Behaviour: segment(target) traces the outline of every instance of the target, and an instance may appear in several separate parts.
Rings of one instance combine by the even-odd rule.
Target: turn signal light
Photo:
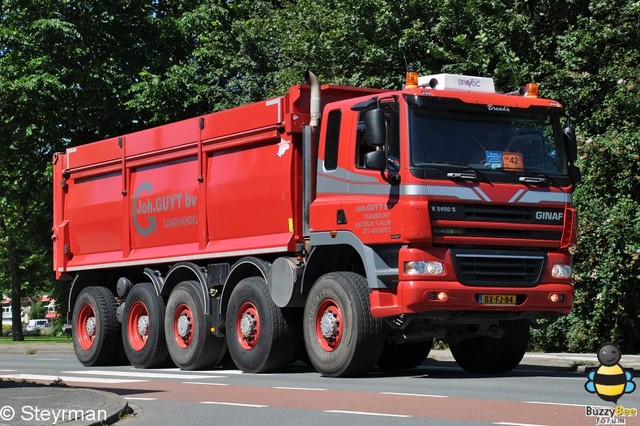
[[[448,295],[447,293],[443,291],[438,291],[440,292],[430,292],[428,295],[429,300],[439,302],[444,302],[448,300]]]
[[[556,293],[550,293],[548,297],[548,300],[553,303],[563,302],[564,300],[564,295]]]

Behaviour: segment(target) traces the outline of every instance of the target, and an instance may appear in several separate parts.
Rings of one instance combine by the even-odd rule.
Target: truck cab
[[[317,197],[311,205],[311,243],[321,253],[324,246],[340,250],[343,258],[371,259],[348,268],[361,268],[369,283],[372,316],[382,318],[405,340],[418,340],[421,335],[447,339],[457,360],[470,371],[508,371],[518,363],[527,347],[529,321],[541,318],[555,318],[570,311],[574,296],[569,248],[576,243],[577,218],[570,193],[578,180],[575,140],[560,102],[538,98],[536,85],[510,95],[495,93],[492,79],[443,74],[421,77],[401,91],[334,103],[325,107],[317,172]],[[488,359],[469,356],[470,347],[493,346],[499,350]],[[518,353],[507,363],[498,356],[505,346]]]

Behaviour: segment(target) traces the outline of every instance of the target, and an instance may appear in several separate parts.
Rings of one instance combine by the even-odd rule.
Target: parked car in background
[[[26,327],[25,331],[28,332],[34,332],[36,331],[50,326],[49,321],[46,319],[32,319],[34,320],[29,320],[29,322]]]

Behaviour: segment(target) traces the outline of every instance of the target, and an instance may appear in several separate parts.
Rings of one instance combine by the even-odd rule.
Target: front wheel
[[[358,274],[350,272],[335,272],[321,276],[311,289],[305,307],[303,325],[305,344],[309,358],[315,369],[325,376],[336,377],[359,375],[369,372],[376,364],[382,351],[385,337],[382,320],[373,318],[370,312],[369,291],[366,279]]]
[[[124,347],[127,357],[133,366],[139,368],[150,368],[159,366],[167,362],[168,354],[164,338],[163,325],[165,307],[163,299],[156,292],[154,286],[150,283],[141,283],[134,286],[127,296],[124,314],[122,337]]]
[[[526,351],[529,338],[530,328],[527,320],[514,320],[510,321],[501,321],[500,325],[504,330],[504,335],[498,339],[486,336],[466,339],[459,342],[449,344],[452,354],[458,364],[465,370],[472,373],[487,374],[498,374],[510,371],[520,363]]]
[[[92,366],[107,365],[113,360],[118,344],[120,328],[116,315],[116,303],[113,295],[106,287],[92,286],[83,289],[79,294],[73,309],[73,326],[72,333],[74,350],[79,361],[86,366]]]
[[[206,319],[202,293],[197,287],[201,285],[196,281],[186,281],[177,285],[172,291],[167,303],[165,318],[165,336],[170,356],[176,366],[184,370],[191,370],[204,369],[221,363],[226,351],[226,344],[224,338],[217,337],[211,334],[210,328]]]

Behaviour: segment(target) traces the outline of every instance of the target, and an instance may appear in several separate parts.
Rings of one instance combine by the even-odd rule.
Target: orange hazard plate
[[[516,295],[497,295],[481,294],[477,296],[477,299],[480,304],[491,305],[516,305]]]

